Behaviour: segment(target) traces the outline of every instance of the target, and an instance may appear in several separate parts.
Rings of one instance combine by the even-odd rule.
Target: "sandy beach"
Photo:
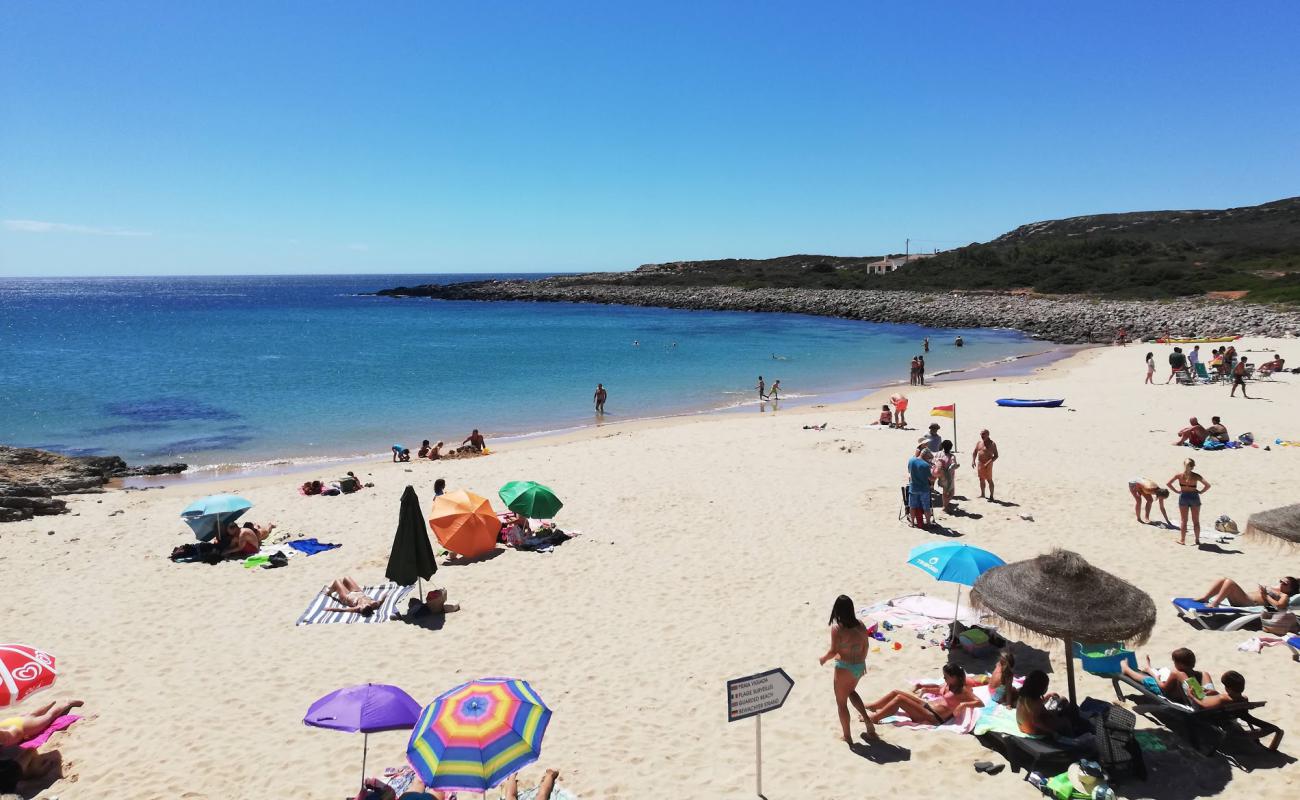
[[[1236,646],[1257,634],[1197,631],[1178,619],[1168,599],[1201,593],[1219,575],[1253,586],[1297,571],[1297,555],[1245,539],[1201,549],[1177,545],[1177,531],[1136,523],[1126,483],[1135,476],[1166,482],[1190,454],[1213,487],[1203,502],[1204,542],[1214,542],[1213,519],[1226,513],[1243,527],[1250,513],[1296,501],[1300,447],[1262,447],[1277,438],[1300,440],[1300,375],[1250,383],[1251,400],[1229,398],[1227,386],[1143,386],[1143,355],[1154,350],[1163,383],[1168,346],[1139,344],[1082,351],[1026,377],[980,378],[909,390],[912,432],[870,428],[889,389],[859,402],[610,425],[556,437],[509,443],[485,458],[429,463],[370,462],[353,468],[375,487],[347,497],[304,497],[295,488],[304,479],[334,474],[243,477],[69,497],[71,514],[0,526],[3,640],[38,645],[59,657],[59,683],[19,705],[21,711],[57,697],[83,698],[87,718],[54,738],[67,774],[41,795],[64,798],[342,798],[356,792],[362,738],[302,725],[310,702],[338,687],[370,681],[397,684],[422,703],[466,680],[483,676],[525,677],[554,711],[540,760],[521,776],[534,782],[547,767],[561,770],[561,784],[585,800],[664,797],[743,798],[754,794],[754,723],[727,723],[723,690],[728,679],[781,666],[796,682],[786,706],[764,718],[764,793],[769,799],[909,796],[1037,797],[1010,769],[990,778],[970,768],[975,760],[1002,761],[969,736],[881,727],[887,757],[865,758],[839,742],[829,665],[820,668],[831,602],[842,592],[861,605],[919,591],[950,599],[955,591],[904,563],[913,545],[942,539],[898,520],[905,464],[935,405],[957,404],[960,515],[936,515],[967,542],[1015,561],[1063,546],[1149,592],[1160,614],[1146,653],[1162,664],[1175,647],[1189,646],[1216,676],[1232,668],[1246,675],[1248,696],[1269,702],[1258,715],[1290,731],[1281,750],[1300,747],[1300,713],[1291,654],[1283,647],[1241,653]],[[549,484],[566,503],[557,522],[583,535],[546,554],[505,551],[476,563],[440,567],[433,581],[463,606],[437,631],[403,624],[294,626],[314,594],[337,575],[381,583],[404,487],[414,485],[427,511],[436,477],[493,499],[504,482],[523,478]],[[194,539],[177,515],[191,500],[217,491],[242,494],[255,504],[246,518],[344,546],[273,570],[169,562],[171,548]],[[1120,795],[1150,797],[1283,797],[1294,793],[1294,768],[1236,771],[1223,762],[1173,750],[1147,755],[1153,778]],[[872,651],[859,692],[869,701],[917,676],[937,677],[947,654],[902,636],[903,648]],[[1220,415],[1231,433],[1254,432],[1259,448],[1203,454],[1171,446],[1176,431],[1192,416]],[[989,428],[1000,449],[996,505],[980,499],[969,457],[980,428]],[[404,764],[405,732],[370,736],[370,772]],[[1294,341],[1246,338],[1236,346],[1255,362],[1276,351],[1300,364]],[[1065,397],[1060,410],[1000,408],[995,397]],[[1109,682],[1079,672],[1079,697],[1114,698]],[[1064,691],[1062,648],[1039,644],[1050,652],[1053,689]]]

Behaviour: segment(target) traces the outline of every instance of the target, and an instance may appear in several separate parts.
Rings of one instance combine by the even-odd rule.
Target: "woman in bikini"
[[[848,703],[853,703],[866,727],[866,739],[877,739],[874,727],[856,687],[865,672],[865,661],[871,638],[865,625],[856,617],[853,601],[845,595],[840,595],[834,603],[828,624],[831,628],[829,649],[819,660],[822,665],[834,657],[833,685],[843,741],[852,745],[849,716]]]
[[[1167,525],[1172,528],[1173,524],[1168,517],[1164,502],[1170,493],[1168,489],[1161,487],[1153,480],[1146,478],[1134,478],[1128,482],[1128,488],[1135,502],[1135,515],[1138,522],[1145,524],[1151,524],[1151,513],[1153,502],[1158,500],[1158,505]],[[1145,500],[1145,521],[1143,517],[1142,504]]]
[[[360,585],[352,577],[344,576],[333,581],[329,588],[329,594],[343,605],[325,609],[332,612],[356,613],[365,616],[370,616],[383,604],[386,593],[377,599],[371,598],[364,594]]]
[[[1285,610],[1289,608],[1291,599],[1300,589],[1300,579],[1289,576],[1281,579],[1275,589],[1259,585],[1255,592],[1248,592],[1233,580],[1225,577],[1218,580],[1197,601],[1213,607],[1226,601],[1231,606],[1242,607],[1260,605],[1276,610]]]
[[[1171,490],[1179,491],[1179,506],[1181,522],[1179,545],[1185,545],[1189,512],[1192,518],[1195,544],[1200,546],[1200,518],[1201,496],[1211,488],[1210,484],[1198,473],[1194,471],[1195,461],[1189,458],[1184,461],[1184,470],[1170,478],[1166,485]]]
[[[17,766],[17,776],[20,781],[43,778],[61,765],[61,757],[58,752],[39,753],[36,749],[21,748],[21,744],[45,732],[55,720],[84,704],[80,699],[58,702],[52,702],[29,713],[0,720],[0,760],[16,762]]]
[[[916,723],[940,725],[953,718],[966,708],[983,707],[983,702],[975,696],[968,686],[966,672],[959,665],[950,663],[943,667],[943,687],[929,702],[913,693],[901,690],[894,690],[868,706],[871,722],[878,723],[889,716],[902,715]]]
[[[1034,670],[1027,675],[1025,680],[1017,692],[1016,709],[1017,723],[1022,733],[1031,735],[1052,737],[1070,734],[1071,728],[1068,719],[1046,708],[1046,701],[1057,696],[1047,693],[1049,682],[1047,674],[1040,670]]]

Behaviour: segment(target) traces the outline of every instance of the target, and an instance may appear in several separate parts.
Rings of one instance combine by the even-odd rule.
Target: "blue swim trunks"
[[[917,509],[928,511],[932,509],[932,502],[931,493],[928,485],[923,491],[913,487],[909,487],[909,491],[908,508]]]

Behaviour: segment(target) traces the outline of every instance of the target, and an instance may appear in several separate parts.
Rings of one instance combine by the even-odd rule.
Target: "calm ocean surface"
[[[930,329],[800,316],[557,304],[452,302],[360,296],[390,286],[508,276],[372,275],[85,279],[0,279],[0,442],[84,454],[119,454],[131,462],[186,461],[193,465],[256,464],[272,460],[305,461],[385,452],[395,442],[415,448],[423,438],[458,442],[475,426],[491,437],[562,429],[594,423],[591,396],[598,381],[608,388],[607,421],[727,408],[754,402],[757,375],[779,380],[791,399],[868,387],[905,378],[908,361],[930,335],[929,372],[967,368],[1048,347],[1012,331]],[[949,346],[959,332],[968,346]]]

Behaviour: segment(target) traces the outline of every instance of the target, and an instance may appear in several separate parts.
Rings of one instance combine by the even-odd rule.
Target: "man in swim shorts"
[[[604,414],[604,407],[607,397],[607,392],[603,386],[603,384],[598,384],[593,397],[595,404],[595,410],[597,414]]]
[[[998,449],[995,443],[990,437],[990,432],[986,429],[980,431],[980,439],[973,451],[972,465],[976,470],[980,486],[980,496],[985,498],[985,486],[987,482],[988,492],[987,499],[991,501],[994,497],[993,464],[999,457]]]

